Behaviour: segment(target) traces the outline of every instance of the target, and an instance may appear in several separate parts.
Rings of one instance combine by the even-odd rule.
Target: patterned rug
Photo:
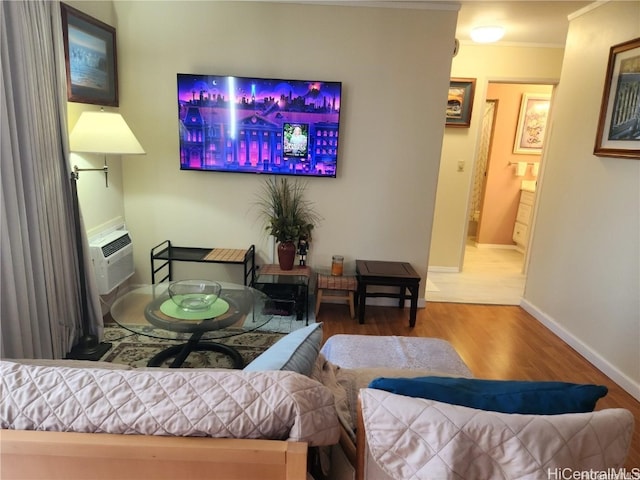
[[[103,356],[102,361],[128,365],[134,367],[146,367],[148,362],[154,355],[167,348],[185,342],[159,339],[133,333],[116,325],[109,325],[104,328],[104,341],[112,343],[112,348]],[[233,347],[239,351],[246,365],[285,335],[284,333],[262,332],[255,331],[219,340],[218,343],[222,343]],[[232,363],[229,357],[221,353],[205,351],[195,351],[190,353],[182,367],[187,368],[232,368]],[[169,366],[171,359],[161,366]],[[152,334],[153,327],[149,327],[149,334]]]

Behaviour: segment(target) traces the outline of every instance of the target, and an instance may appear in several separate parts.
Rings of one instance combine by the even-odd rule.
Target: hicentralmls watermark
[[[640,467],[629,470],[624,468],[618,469],[611,468],[606,470],[575,470],[568,468],[561,468],[549,469],[547,473],[548,480],[640,480]]]

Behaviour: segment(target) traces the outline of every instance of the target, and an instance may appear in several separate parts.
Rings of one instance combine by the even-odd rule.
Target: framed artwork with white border
[[[524,93],[522,98],[515,139],[513,152],[516,154],[530,154],[541,155],[549,112],[551,94],[536,94]]]

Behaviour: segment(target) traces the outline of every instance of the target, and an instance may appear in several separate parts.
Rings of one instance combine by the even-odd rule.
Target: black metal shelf
[[[173,280],[173,262],[187,262],[233,264],[243,265],[243,277],[245,286],[253,285],[255,278],[255,246],[253,245],[246,249],[206,248],[173,246],[169,240],[165,240],[151,249],[150,254],[152,284]]]

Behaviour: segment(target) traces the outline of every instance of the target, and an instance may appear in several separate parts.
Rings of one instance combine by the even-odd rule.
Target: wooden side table
[[[317,318],[320,304],[323,300],[323,296],[327,293],[326,297],[333,299],[344,300],[348,302],[350,310],[351,318],[355,318],[354,294],[357,289],[357,281],[355,276],[351,275],[334,276],[327,273],[318,273],[317,278],[317,288],[315,314]]]
[[[386,297],[399,299],[399,307],[403,308],[407,295],[405,291],[409,290],[411,302],[409,324],[411,328],[415,326],[417,313],[418,291],[420,277],[409,263],[405,262],[376,261],[366,260],[356,260],[356,268],[358,284],[357,295],[359,305],[358,309],[359,323],[364,324],[364,317],[366,297]],[[399,293],[383,292],[368,292],[367,287],[371,285],[390,287],[399,287]]]

